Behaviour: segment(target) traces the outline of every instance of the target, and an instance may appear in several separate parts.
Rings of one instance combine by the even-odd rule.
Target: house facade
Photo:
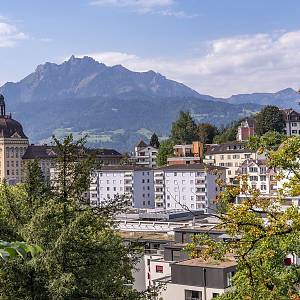
[[[131,206],[135,208],[154,208],[155,205],[154,200],[154,194],[153,169],[136,166],[104,166],[98,170],[93,172],[90,187],[90,203],[94,206],[102,205],[111,199],[118,196],[124,196],[129,201]]]
[[[209,166],[204,164],[192,164],[190,165],[173,165],[159,168],[154,170],[154,181],[155,203],[155,207],[170,210],[178,209],[182,210],[186,209],[191,210],[200,210],[204,212],[208,212],[215,207],[214,201],[220,189],[215,180],[219,178],[225,180],[226,173],[225,175],[226,169],[222,167]]]

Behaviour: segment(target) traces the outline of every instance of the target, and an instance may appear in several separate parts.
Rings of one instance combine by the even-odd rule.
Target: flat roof
[[[215,170],[224,170],[228,168],[213,165],[209,165],[202,163],[195,163],[193,164],[179,164],[166,166],[154,169],[156,172],[156,170],[159,171],[159,170],[166,171],[170,170],[171,171],[188,171],[190,170],[195,171],[199,170],[197,171],[210,170],[208,171]]]
[[[207,268],[224,268],[233,267],[237,265],[237,264],[236,260],[232,257],[229,257],[223,261],[219,261],[211,259],[209,260],[204,260],[200,258],[196,258],[183,261],[175,263],[175,264],[179,265],[188,266],[202,267]]]

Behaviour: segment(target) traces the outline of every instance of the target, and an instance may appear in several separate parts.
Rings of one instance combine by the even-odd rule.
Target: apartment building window
[[[201,291],[185,290],[185,300],[202,300],[202,293]]]
[[[256,167],[250,167],[249,170],[249,172],[257,172],[258,171]]]
[[[245,154],[245,158],[250,158],[251,156],[251,154]]]
[[[147,183],[150,183],[150,179],[147,179]]]
[[[250,176],[250,181],[258,181],[258,176]]]
[[[174,176],[177,176],[177,172],[174,172]]]
[[[296,130],[292,130],[292,134],[297,134],[298,131]]]
[[[266,175],[261,175],[260,177],[260,181],[266,181]]]
[[[182,180],[182,184],[186,184],[186,180]]]
[[[103,173],[99,173],[99,176],[102,177],[103,175]]]
[[[266,191],[267,190],[267,186],[265,185],[261,185],[261,189],[262,191]]]
[[[10,175],[9,170],[7,170],[7,175]]]
[[[142,179],[142,183],[145,183],[145,179]]]
[[[227,159],[231,159],[231,155],[227,155]]]
[[[297,123],[292,123],[292,127],[297,127]]]
[[[107,191],[111,190],[109,189],[111,188],[107,187]]]
[[[116,191],[116,187],[113,187],[113,191]]]
[[[163,266],[159,265],[156,265],[156,273],[163,273]]]
[[[221,155],[220,158],[222,160],[224,160],[224,155]]]
[[[11,166],[9,165],[9,161],[7,161],[7,167]]]
[[[109,180],[107,180],[107,184],[109,184]]]
[[[231,170],[228,170],[228,175],[231,175]]]
[[[178,182],[177,180],[176,180],[174,180],[174,184],[176,184],[177,186]]]
[[[217,298],[219,295],[219,293],[212,293],[212,298]]]

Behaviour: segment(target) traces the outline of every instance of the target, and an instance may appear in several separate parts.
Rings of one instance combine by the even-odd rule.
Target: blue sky
[[[132,70],[141,71],[152,69],[190,86],[200,92],[217,96],[228,96],[232,94],[263,91],[276,91],[287,87],[300,88],[300,16],[299,0],[78,0],[54,0],[48,1],[26,0],[2,0],[0,8],[0,83],[19,80],[33,71],[37,65],[49,61],[60,63],[72,54],[79,56],[88,55],[109,65],[122,64]]]

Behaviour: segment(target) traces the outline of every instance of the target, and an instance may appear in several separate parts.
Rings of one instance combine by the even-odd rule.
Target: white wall
[[[107,200],[112,199],[118,195],[120,196],[125,195],[134,202],[131,202],[135,208],[154,208],[154,195],[153,172],[152,170],[147,171],[125,170],[99,170],[92,175],[92,181],[90,187],[90,197],[91,205],[99,205]]]
[[[167,283],[166,287],[157,298],[157,300],[185,300],[185,290],[199,291],[202,292],[202,298],[199,298],[205,300],[203,299],[209,300],[213,299],[213,293],[223,294],[225,290],[223,289],[218,289],[208,288],[204,289],[203,287],[191,286],[168,283]],[[205,291],[206,293],[206,299],[204,296]]]

